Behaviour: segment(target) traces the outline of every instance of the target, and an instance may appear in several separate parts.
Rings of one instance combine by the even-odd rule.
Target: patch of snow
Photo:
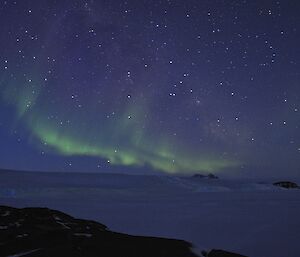
[[[55,215],[53,216],[55,220],[60,221],[61,221],[61,218]]]
[[[206,251],[206,248],[205,247],[201,247],[198,245],[197,247],[193,246],[190,250],[195,254],[200,257],[200,256],[204,256],[202,255],[203,251]]]
[[[93,236],[92,234],[86,233],[74,233],[73,235],[77,236],[81,236],[88,237],[89,238]]]
[[[17,235],[17,238],[21,238],[26,237],[29,235],[27,233],[23,233],[25,234]]]
[[[69,229],[71,228],[65,224],[65,223],[57,221],[56,223],[57,223],[63,226],[64,228]]]
[[[3,230],[8,228],[8,226],[0,226],[0,229]]]
[[[7,211],[1,215],[3,217],[8,216],[10,213],[10,211]]]
[[[39,249],[36,249],[20,253],[12,255],[6,256],[9,257],[17,257],[26,256],[27,255],[35,252],[41,250],[41,248],[37,248]]]

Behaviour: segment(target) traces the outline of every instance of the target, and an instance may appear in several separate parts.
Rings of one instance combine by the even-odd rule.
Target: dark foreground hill
[[[63,257],[69,256],[76,257],[97,257],[101,256],[106,257],[197,257],[191,250],[191,244],[181,240],[167,239],[151,237],[134,236],[113,232],[107,229],[105,225],[93,221],[78,219],[72,217],[59,211],[52,210],[45,208],[27,208],[19,209],[0,205],[0,256],[17,256],[36,257],[41,256],[46,257],[50,256]],[[237,257],[241,255],[232,254],[221,251],[212,251],[204,256],[211,257]]]

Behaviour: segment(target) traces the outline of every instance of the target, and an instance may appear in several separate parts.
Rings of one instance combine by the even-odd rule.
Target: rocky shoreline
[[[192,250],[192,245],[186,241],[180,240],[151,237],[135,236],[110,231],[105,225],[94,221],[78,219],[59,211],[53,210],[46,208],[25,208],[19,209],[6,206],[0,206],[0,242],[1,256],[16,256],[36,257],[40,256],[47,257],[59,256],[86,257],[94,257],[98,256],[113,257],[198,257]],[[242,257],[242,255],[235,254],[219,250],[213,250],[209,252],[201,252],[204,257]]]

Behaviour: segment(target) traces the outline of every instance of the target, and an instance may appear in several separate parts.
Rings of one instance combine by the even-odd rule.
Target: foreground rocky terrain
[[[20,209],[4,206],[0,206],[0,242],[1,256],[25,256],[29,257],[40,256],[75,256],[93,257],[91,256],[123,257],[151,257],[194,257],[198,256],[191,251],[191,245],[187,242],[179,240],[150,237],[134,236],[113,232],[109,230],[105,225],[89,220],[76,219],[62,212],[43,208],[24,208]],[[208,253],[203,252],[203,255],[209,257],[238,257],[242,255],[233,254],[219,250],[213,250]]]

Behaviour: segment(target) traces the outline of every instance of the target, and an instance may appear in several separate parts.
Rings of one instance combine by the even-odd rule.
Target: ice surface
[[[106,225],[113,230],[125,233],[183,239],[192,242],[197,250],[217,248],[255,257],[300,257],[300,251],[300,190],[295,189],[291,190],[274,187],[270,181],[207,179],[183,177],[110,174],[79,174],[15,172],[0,171],[0,204],[16,207],[47,207],[60,210],[78,218],[90,219],[98,221]]]

